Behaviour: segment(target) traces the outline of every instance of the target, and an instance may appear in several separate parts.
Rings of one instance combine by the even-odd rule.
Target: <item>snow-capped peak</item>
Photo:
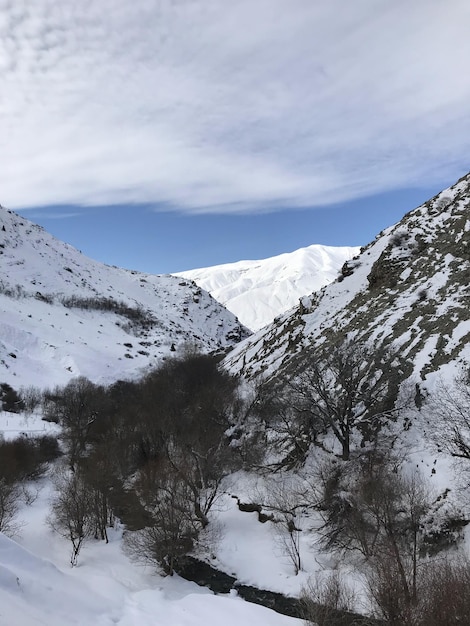
[[[335,280],[343,264],[358,254],[361,248],[356,247],[338,247],[318,245],[312,245],[301,249],[262,260],[247,260],[186,271],[177,275],[193,280],[238,317],[244,325],[254,331],[258,330],[270,323],[275,317],[296,305],[301,297],[318,290]]]

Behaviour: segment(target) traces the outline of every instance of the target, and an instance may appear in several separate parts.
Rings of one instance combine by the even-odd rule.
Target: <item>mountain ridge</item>
[[[358,254],[361,248],[352,246],[337,247],[315,244],[262,260],[246,260],[181,272],[176,275],[193,280],[202,288],[208,291],[212,296],[235,314],[242,323],[253,331],[259,330],[268,324],[276,317],[298,304],[299,298],[318,290],[335,279],[344,263]]]
[[[358,258],[345,264],[339,279],[316,293],[301,299],[299,306],[245,341],[226,357],[225,364],[229,371],[249,377],[269,376],[307,348],[315,344],[336,345],[347,337],[400,351],[401,359],[408,364],[406,375],[421,381],[444,366],[453,367],[452,363],[467,361],[470,357],[470,218],[470,173],[427,202],[406,214],[401,221],[379,233],[374,241],[364,248]]]
[[[119,377],[134,376],[144,369],[155,365],[174,351],[193,345],[205,352],[226,350],[249,333],[235,317],[192,281],[167,275],[152,275],[105,265],[88,258],[71,246],[56,239],[42,228],[2,207],[0,213],[0,304],[2,311],[0,322],[0,367],[2,380],[14,386],[26,384],[45,385],[66,383],[70,378],[82,375],[107,383]]]

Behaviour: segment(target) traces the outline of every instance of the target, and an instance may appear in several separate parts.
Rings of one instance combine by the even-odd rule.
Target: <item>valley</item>
[[[242,622],[286,626],[303,623],[325,626],[360,613],[363,625],[438,626],[460,623],[470,612],[468,548],[470,444],[470,173],[377,235],[365,248],[330,250],[321,286],[299,296],[308,265],[304,259],[328,252],[312,246],[284,258],[188,272],[181,276],[143,274],[97,263],[10,211],[0,208],[0,431],[0,503],[0,622],[24,624],[171,624],[175,626]],[[180,576],[187,555],[235,580],[232,588],[218,596]],[[302,600],[303,614],[295,618],[243,600],[237,590],[244,585]],[[282,309],[275,313],[266,295],[283,262],[286,276],[271,293]],[[239,299],[247,316],[240,321],[226,307]],[[70,509],[72,495],[83,509]],[[264,318],[257,298],[269,309]]]

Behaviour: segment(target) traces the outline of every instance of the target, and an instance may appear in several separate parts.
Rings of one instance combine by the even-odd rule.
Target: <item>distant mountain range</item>
[[[400,351],[402,378],[428,379],[442,370],[470,360],[470,174],[405,216],[399,223],[384,230],[365,249],[312,246],[265,260],[246,261],[185,272],[178,276],[158,276],[107,266],[90,259],[13,212],[0,207],[0,380],[13,386],[62,384],[81,374],[101,383],[138,375],[171,354],[193,346],[206,352],[217,351],[224,353],[236,346],[223,362],[230,371],[249,377],[273,374],[315,344],[337,344],[344,336]],[[246,326],[256,331],[252,337]]]
[[[318,245],[312,245],[292,252],[261,260],[248,260],[182,272],[177,275],[193,280],[238,317],[241,323],[253,331],[257,331],[273,321],[275,317],[298,305],[299,298],[318,290],[336,279],[343,264],[359,254],[360,247],[337,247]]]

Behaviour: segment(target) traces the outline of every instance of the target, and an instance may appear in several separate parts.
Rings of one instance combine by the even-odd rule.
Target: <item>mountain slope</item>
[[[262,260],[249,260],[181,272],[177,275],[193,280],[236,315],[244,325],[254,331],[258,330],[270,323],[276,316],[283,313],[297,304],[300,297],[318,290],[335,279],[342,265],[360,252],[359,247],[338,247],[314,245]]]
[[[340,279],[313,295],[302,299],[299,306],[241,344],[226,358],[225,363],[229,370],[250,377],[262,375],[269,376],[295,359],[299,359],[304,351],[313,345],[336,345],[347,337],[370,342],[374,347],[383,346],[399,353],[402,379],[413,377],[420,381],[446,367],[453,368],[464,361],[470,360],[470,174],[431,200],[409,213],[397,224],[380,233],[375,240],[365,248],[358,258],[346,264]]]
[[[155,276],[108,266],[87,258],[74,248],[54,238],[38,226],[0,206],[0,381],[16,386],[33,384],[40,386],[66,383],[73,376],[84,375],[98,382],[109,382],[121,377],[133,376],[142,369],[157,363],[172,351],[189,344],[196,345],[203,351],[225,350],[248,334],[236,318],[209,295],[191,281],[171,276]]]

